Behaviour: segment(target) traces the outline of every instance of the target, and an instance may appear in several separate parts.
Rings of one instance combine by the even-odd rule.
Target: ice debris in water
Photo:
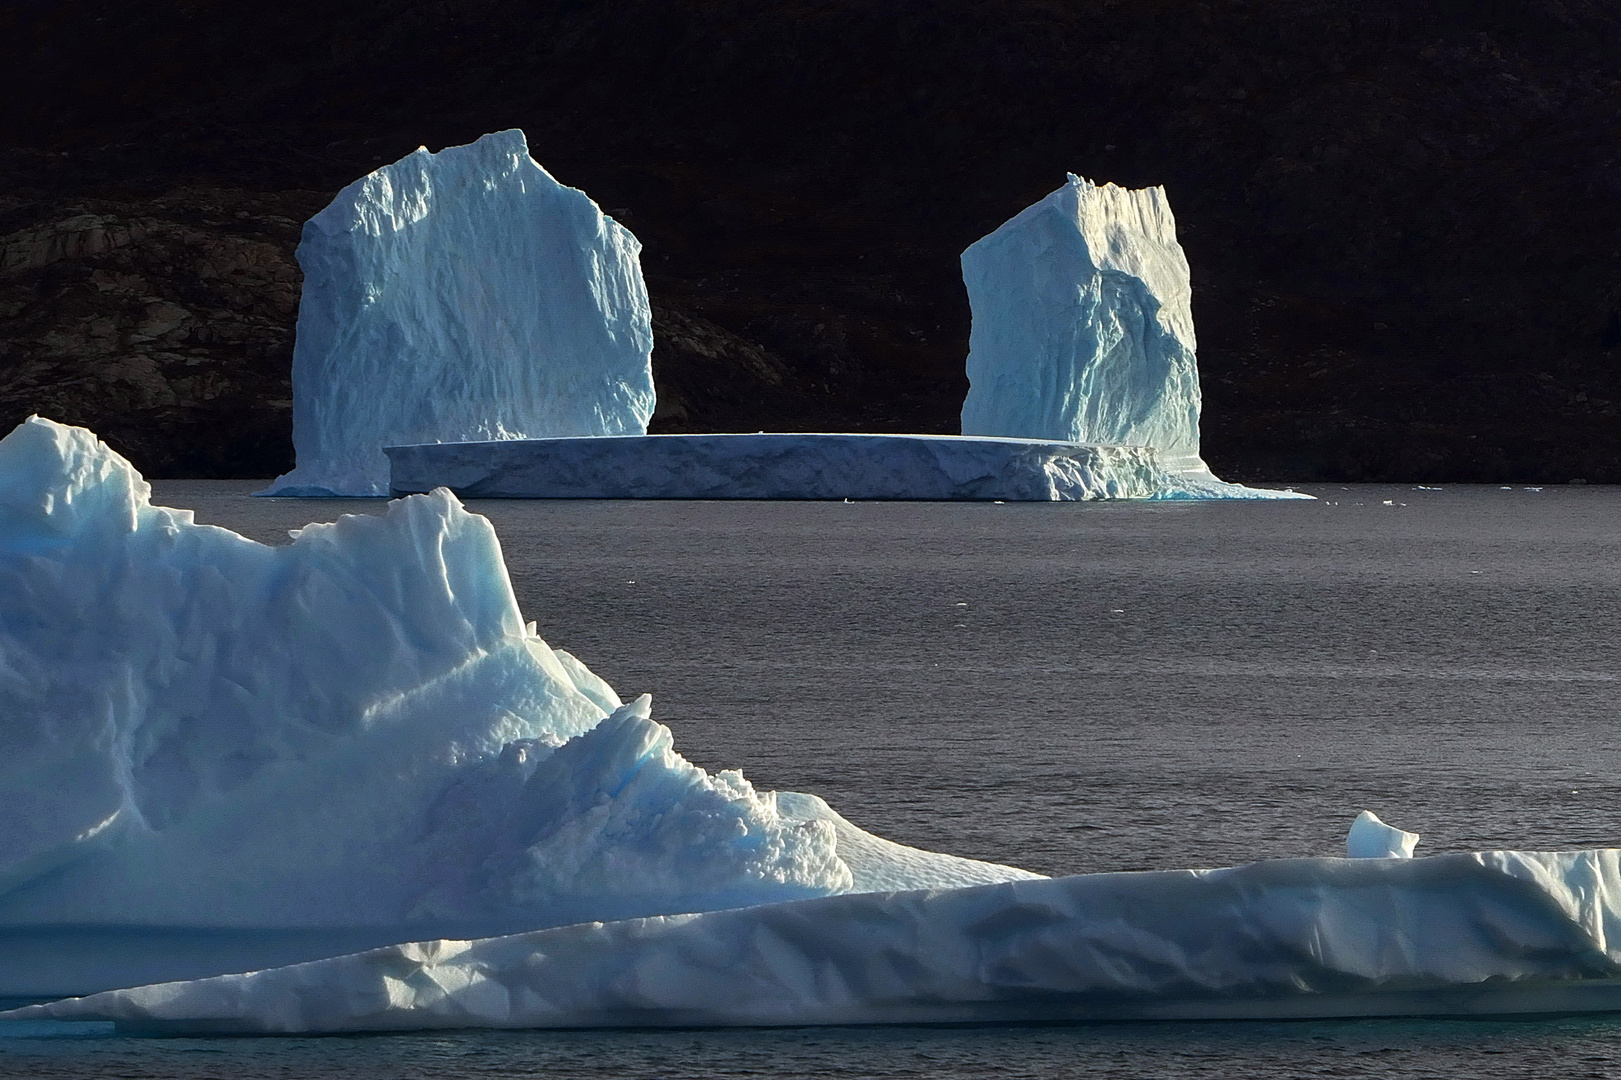
[[[1347,836],[1347,854],[1349,858],[1411,858],[1420,838],[1419,834],[1404,831],[1384,823],[1372,812],[1364,810],[1355,819]]]
[[[1071,174],[1066,184],[964,250],[961,262],[973,316],[966,371],[971,385],[960,416],[963,435],[1048,439],[1100,445],[1142,445],[1154,449],[1163,469],[1160,498],[1310,498],[1296,493],[1264,491],[1224,483],[1212,475],[1200,456],[1199,425],[1201,402],[1188,261],[1176,238],[1174,218],[1162,187],[1129,190],[1110,184],[1099,186]]]
[[[297,256],[304,273],[293,364],[295,469],[275,482],[266,495],[385,495],[390,486],[385,444],[644,433],[654,406],[651,317],[636,238],[578,190],[560,184],[530,157],[523,133],[514,128],[432,154],[424,148],[349,185],[305,226]]]
[[[874,887],[911,887],[1031,876],[1022,871],[906,849],[862,834],[815,797],[756,791],[738,772],[707,773],[680,758],[645,696],[628,704],[571,654],[550,648],[520,616],[493,528],[444,490],[394,501],[381,516],[354,515],[300,529],[288,546],[269,547],[149,502],[150,488],[133,467],[86,431],[31,417],[0,442],[0,803],[0,935],[64,926],[132,928],[128,949],[142,949],[138,926],[228,929],[372,927],[374,945],[429,933],[489,933],[591,919],[699,910]],[[39,987],[20,961],[0,966],[0,995],[87,990],[61,957]],[[228,945],[193,974],[265,966],[250,935]],[[121,978],[151,981],[138,961]]]

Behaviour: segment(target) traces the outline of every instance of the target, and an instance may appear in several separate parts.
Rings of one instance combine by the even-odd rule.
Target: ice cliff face
[[[274,483],[268,494],[381,495],[389,491],[384,445],[443,441],[644,433],[654,406],[651,317],[636,238],[577,190],[563,186],[530,158],[523,132],[509,129],[436,154],[421,150],[352,183],[306,225],[297,256],[305,274],[293,362],[295,469]]]
[[[377,928],[372,944],[418,936],[404,927],[481,932],[840,893],[874,878],[914,886],[1027,876],[1015,870],[902,849],[887,853],[813,797],[758,792],[737,772],[707,773],[681,759],[644,697],[627,704],[569,653],[551,649],[520,616],[493,528],[442,490],[393,502],[384,516],[350,516],[297,531],[290,545],[270,548],[149,502],[150,488],[131,466],[88,432],[33,417],[0,441],[0,829],[0,936],[38,937],[43,927]],[[22,961],[0,967],[0,994],[87,989],[85,982],[22,986]],[[248,943],[201,962],[219,972],[265,966]],[[71,973],[71,958],[51,957],[51,970]]]
[[[1200,395],[1188,263],[1175,235],[1174,219],[1162,188],[1127,190],[1108,183],[1100,187],[1071,174],[1066,184],[971,246],[962,255],[963,272],[973,315],[967,371],[971,386],[962,411],[962,434],[1153,447],[1167,472],[1208,473],[1199,455]]]

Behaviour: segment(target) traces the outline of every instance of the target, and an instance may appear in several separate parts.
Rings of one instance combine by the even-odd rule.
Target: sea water
[[[1603,488],[1313,486],[1318,503],[1075,504],[492,502],[470,504],[496,522],[521,606],[551,644],[572,651],[625,695],[649,691],[684,755],[709,768],[740,767],[757,786],[817,792],[857,824],[898,841],[1055,873],[1226,865],[1259,858],[1340,853],[1350,820],[1362,808],[1423,836],[1417,853],[1489,847],[1550,848],[1621,845],[1620,753],[1612,736],[1621,618],[1621,491]],[[81,1077],[326,1076],[1246,1076],[1621,1075],[1621,1017],[1526,1020],[658,1032],[468,1033],[317,1039],[140,1040],[113,1036],[105,1028],[0,1030],[0,1075]],[[381,510],[381,501],[253,500],[251,483],[158,481],[154,498],[269,543],[312,518]]]

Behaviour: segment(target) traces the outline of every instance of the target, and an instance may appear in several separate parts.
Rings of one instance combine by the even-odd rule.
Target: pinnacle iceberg
[[[293,363],[295,468],[263,493],[287,495],[386,495],[390,488],[384,445],[472,440],[643,434],[654,407],[651,316],[636,238],[581,191],[562,185],[530,157],[524,133],[514,128],[432,154],[423,148],[352,183],[305,225],[297,256],[305,274]]]
[[[1174,218],[1162,187],[1129,190],[1110,184],[1099,186],[1071,174],[1066,184],[963,251],[962,267],[973,316],[967,370],[971,386],[962,410],[962,434],[1152,447],[1167,473],[1209,475],[1199,453],[1200,393],[1188,262],[1176,238]]]

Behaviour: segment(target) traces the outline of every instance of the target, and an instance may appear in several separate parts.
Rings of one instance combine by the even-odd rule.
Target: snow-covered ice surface
[[[627,704],[572,655],[549,647],[520,616],[493,528],[443,490],[394,502],[383,516],[350,516],[297,530],[290,544],[271,548],[149,502],[150,488],[131,466],[88,432],[31,417],[0,443],[0,836],[0,995],[47,995],[253,968],[413,938],[483,935],[603,918],[686,912],[857,890],[946,886],[1029,876],[1024,871],[888,845],[862,833],[813,797],[757,791],[735,770],[709,774],[680,758],[645,696]]]
[[[1298,1017],[1533,1013],[1621,1009],[1621,852],[1600,850],[1559,853],[1497,851],[1405,859],[1290,859],[1224,869],[1100,874],[929,891],[847,895],[716,912],[582,925],[492,939],[407,944],[268,971],[124,990],[16,1010],[10,1019],[111,1020],[134,1031],[319,1032],[477,1026],[755,1025],[1061,1019]]]
[[[768,499],[1085,500],[1155,497],[1163,488],[1153,452],[1141,447],[1099,447],[1019,439],[979,439],[934,435],[818,434],[760,433],[644,436],[414,445],[387,448],[395,493],[420,492],[444,485],[464,497]]]
[[[424,148],[351,184],[305,225],[297,256],[305,274],[293,362],[295,468],[264,493],[287,495],[385,495],[389,489],[384,445],[415,442],[644,433],[654,407],[651,319],[636,237],[601,211],[583,192],[561,185],[530,157],[522,131],[508,130],[432,154]]]
[[[1188,261],[1176,238],[1174,218],[1162,187],[1131,190],[1070,176],[1066,184],[963,251],[962,268],[973,315],[967,369],[970,386],[961,414],[962,434],[1152,447],[1167,475],[1162,498],[1288,497],[1294,493],[1255,492],[1214,478],[1200,456],[1199,421],[1201,402]]]

